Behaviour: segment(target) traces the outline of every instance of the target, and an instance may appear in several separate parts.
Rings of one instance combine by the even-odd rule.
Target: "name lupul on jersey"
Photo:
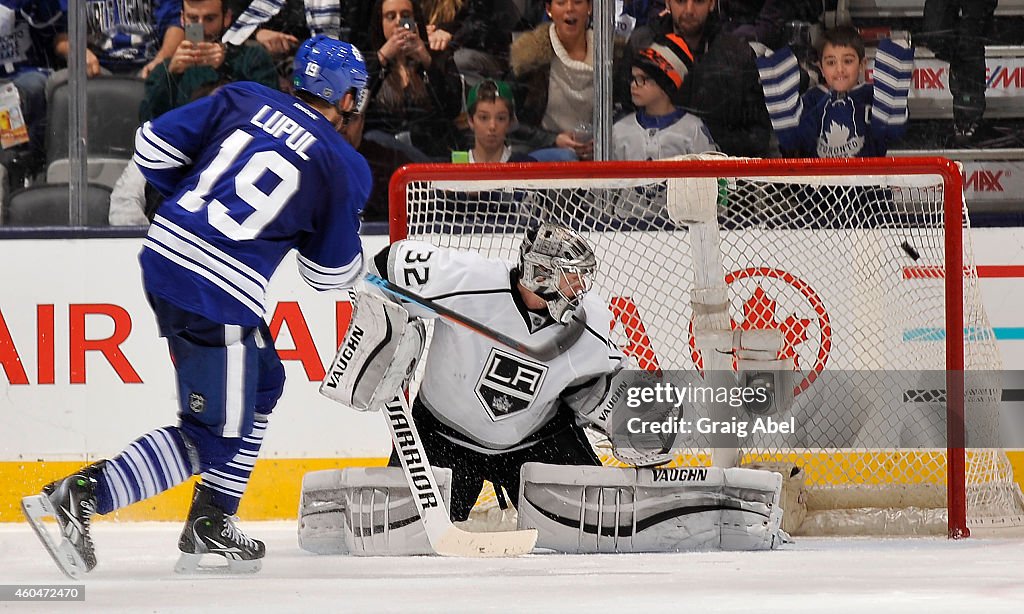
[[[316,143],[316,137],[291,118],[279,111],[275,110],[269,105],[265,105],[249,120],[252,124],[261,128],[275,138],[287,137],[284,144],[304,160],[310,160],[306,151]]]

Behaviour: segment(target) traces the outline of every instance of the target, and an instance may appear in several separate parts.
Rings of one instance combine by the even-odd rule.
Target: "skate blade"
[[[261,570],[262,559],[248,560],[240,560],[228,559],[218,554],[199,554],[181,553],[174,569],[175,573],[186,575],[199,574],[253,574]],[[218,560],[223,562],[216,564],[203,564],[203,556],[207,556],[207,561]]]
[[[21,506],[27,520],[45,548],[60,570],[69,578],[79,580],[86,571],[86,567],[84,561],[70,542],[66,540],[61,532],[59,522],[55,524],[60,535],[58,539],[54,539],[43,520],[48,517],[56,519],[53,509],[48,498],[41,494],[22,498]]]

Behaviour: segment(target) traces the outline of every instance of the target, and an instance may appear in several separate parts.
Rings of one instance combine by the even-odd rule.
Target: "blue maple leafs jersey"
[[[874,84],[862,83],[843,93],[832,91],[824,85],[811,88],[800,97],[798,93],[799,69],[796,58],[787,46],[772,55],[757,60],[766,103],[782,154],[792,156],[825,158],[885,156],[889,143],[904,135],[908,118],[907,105],[913,67],[914,50],[907,45],[884,39],[877,47],[873,70]]]
[[[266,286],[288,250],[297,249],[299,274],[318,291],[349,286],[363,274],[362,246],[358,235],[360,213],[372,185],[368,164],[320,113],[293,97],[251,82],[228,84],[212,95],[162,115],[137,130],[135,160],[148,181],[166,198],[157,210],[140,255],[146,291],[164,298],[178,306],[221,323],[255,326],[264,316]]]
[[[24,71],[43,69],[52,63],[48,51],[52,47],[56,34],[67,30],[67,19],[56,0],[0,0],[0,76],[9,77]]]
[[[884,156],[887,150],[887,136],[896,132],[892,130],[878,130],[879,124],[871,122],[870,112],[874,95],[873,86],[869,84],[860,84],[845,93],[833,92],[821,87],[812,88],[803,95],[803,111],[796,134],[791,136],[785,131],[779,131],[780,148],[787,153],[796,152],[803,156],[823,158],[861,157]]]

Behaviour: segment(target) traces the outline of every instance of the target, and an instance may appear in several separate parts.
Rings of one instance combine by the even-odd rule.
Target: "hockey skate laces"
[[[232,540],[236,542],[240,542],[251,548],[257,547],[254,539],[250,538],[240,531],[234,523],[239,518],[236,516],[228,516],[224,515],[224,527],[221,532],[221,536]]]
[[[96,507],[94,501],[89,499],[83,499],[78,503],[82,511],[83,540],[88,549],[93,549],[93,542],[91,536],[91,518],[95,513]]]

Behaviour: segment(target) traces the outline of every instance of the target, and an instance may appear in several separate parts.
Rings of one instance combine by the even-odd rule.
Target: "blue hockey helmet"
[[[359,50],[352,44],[319,34],[304,42],[296,52],[294,63],[293,84],[295,90],[305,91],[320,98],[333,105],[337,104],[345,94],[351,91],[355,98],[357,112],[361,112],[365,103],[368,77],[363,57]]]

